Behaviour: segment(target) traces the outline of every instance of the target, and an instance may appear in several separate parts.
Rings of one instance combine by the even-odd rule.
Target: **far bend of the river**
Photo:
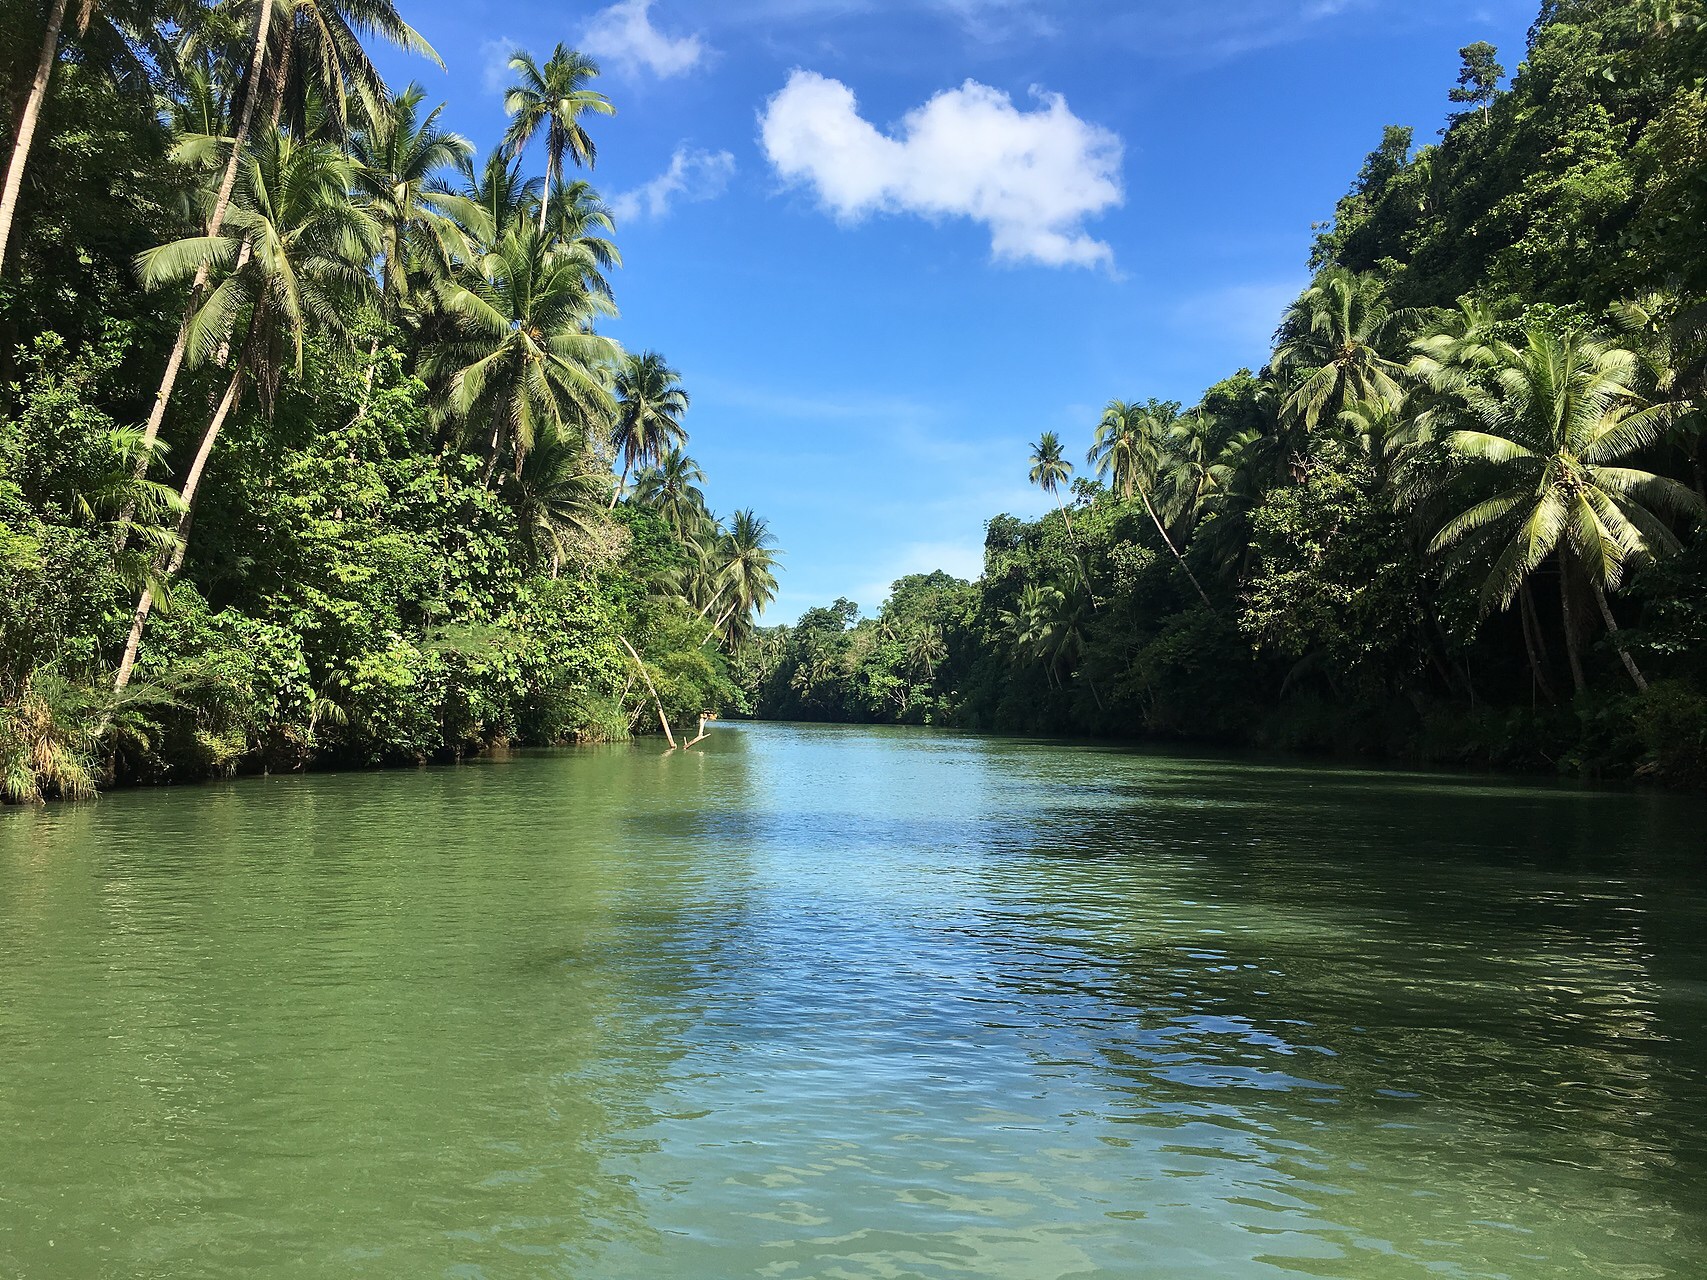
[[[687,754],[651,743],[487,759],[455,768],[269,779],[115,794],[95,804],[0,812],[0,1277],[40,1278],[419,1277],[674,1280],[905,1278],[1180,1280],[1707,1276],[1707,806],[1702,799],[902,730],[726,724]]]

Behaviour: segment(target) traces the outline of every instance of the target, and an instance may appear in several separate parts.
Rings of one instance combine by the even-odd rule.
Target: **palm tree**
[[[507,486],[526,548],[535,565],[549,561],[553,579],[559,576],[561,565],[577,539],[589,539],[598,529],[604,516],[603,489],[609,473],[593,465],[583,440],[549,434],[539,439]]]
[[[1064,459],[1060,441],[1056,433],[1051,431],[1042,434],[1038,442],[1033,445],[1030,461],[1029,481],[1055,499],[1066,523],[1069,533],[1073,533],[1071,518],[1060,495],[1060,487],[1070,479],[1074,467]]]
[[[57,62],[67,5],[65,0],[50,0],[39,54],[27,94],[18,109],[14,122],[12,143],[0,187],[0,269],[4,262],[35,131],[39,124],[54,66]],[[99,17],[97,0],[81,0],[76,26],[83,39],[79,54],[86,63],[104,52],[118,79],[148,82],[150,67],[135,53],[134,42],[127,38],[126,24]]]
[[[1413,399],[1408,397],[1397,402],[1385,398],[1353,401],[1340,413],[1340,424],[1373,470],[1377,483],[1384,486],[1394,463],[1408,447],[1419,438],[1419,423],[1430,421],[1420,413]]]
[[[1083,621],[1087,599],[1047,584],[1027,583],[1022,589],[1013,609],[1000,611],[999,621],[1019,659],[1028,664],[1043,664],[1050,688],[1064,688],[1063,668],[1070,667],[1082,653],[1084,645]],[[1102,703],[1094,683],[1087,682],[1100,710]]]
[[[379,229],[380,241],[375,271],[378,278],[380,327],[396,324],[407,303],[449,278],[455,264],[468,260],[471,249],[461,227],[479,219],[474,202],[445,189],[435,175],[444,168],[466,161],[473,153],[472,143],[437,126],[442,105],[421,118],[419,109],[426,94],[413,82],[399,94],[371,104],[362,126],[349,139],[356,166],[356,186]],[[378,330],[371,337],[357,418],[365,416],[373,384],[382,334]]]
[[[613,509],[625,489],[631,468],[653,463],[670,450],[682,447],[688,438],[680,420],[690,405],[689,395],[680,383],[678,372],[669,366],[658,352],[649,351],[627,355],[615,378],[617,407],[610,434],[610,445],[623,462],[621,480],[610,502]]]
[[[1170,526],[1183,523],[1185,539],[1189,540],[1197,519],[1220,482],[1221,473],[1213,441],[1216,425],[1199,406],[1170,425],[1163,443],[1163,466],[1166,482],[1166,496],[1160,508]]]
[[[356,186],[380,231],[377,267],[382,317],[393,321],[411,289],[407,273],[412,262],[425,262],[441,276],[448,276],[454,263],[467,259],[470,250],[460,228],[474,217],[475,205],[465,198],[442,189],[433,181],[437,172],[471,158],[474,148],[466,139],[438,127],[442,104],[421,118],[420,109],[426,92],[413,82],[399,93],[376,104],[350,140],[356,167]]]
[[[1204,604],[1213,610],[1211,602],[1177,547],[1157,511],[1152,495],[1156,488],[1164,456],[1165,440],[1177,421],[1177,406],[1152,400],[1144,404],[1115,400],[1109,402],[1097,427],[1087,461],[1094,464],[1098,475],[1109,475],[1113,489],[1126,501],[1137,495],[1170,552],[1187,575]]]
[[[927,682],[933,679],[937,668],[947,657],[947,648],[942,629],[934,624],[924,624],[910,631],[904,641],[906,660],[912,673]]]
[[[557,244],[582,254],[594,268],[589,274],[589,285],[609,296],[612,292],[606,273],[621,265],[620,253],[608,234],[615,231],[614,219],[596,189],[583,180],[577,179],[567,183],[560,181],[554,185],[546,229],[547,237]]]
[[[227,219],[235,235],[188,238],[147,251],[138,261],[144,283],[154,288],[236,263],[243,246],[242,266],[215,286],[190,322],[192,360],[204,359],[241,326],[232,372],[180,489],[176,544],[164,573],[169,580],[183,565],[195,501],[212,452],[248,381],[253,381],[268,405],[287,364],[300,376],[306,335],[311,326],[336,335],[368,284],[367,267],[378,238],[374,222],[347,199],[354,172],[350,160],[335,147],[320,143],[298,144],[279,133],[268,133],[245,157],[243,180]],[[122,692],[131,677],[146,623],[159,592],[152,583],[142,588],[114,687]]]
[[[728,595],[729,606],[713,625],[707,636],[707,642],[719,632],[732,617],[746,618],[762,613],[777,593],[775,540],[766,522],[749,509],[736,511],[717,551],[718,574]]]
[[[1352,402],[1385,399],[1397,402],[1404,397],[1398,378],[1404,367],[1384,354],[1402,338],[1402,329],[1416,313],[1389,309],[1380,280],[1372,274],[1360,275],[1338,267],[1328,269],[1288,308],[1280,328],[1281,342],[1274,354],[1273,365],[1300,378],[1284,402],[1287,413],[1308,434],[1324,416],[1334,422]]]
[[[507,90],[504,101],[505,112],[513,118],[504,138],[511,155],[518,155],[544,127],[547,162],[544,193],[539,214],[539,232],[545,234],[551,192],[564,167],[565,156],[589,170],[596,162],[596,147],[580,120],[583,111],[610,116],[616,110],[604,95],[586,86],[600,74],[597,62],[559,43],[542,69],[526,51],[515,51],[509,65],[522,81]]]
[[[1669,399],[1687,400],[1689,407],[1671,430],[1672,443],[1690,460],[1696,494],[1707,502],[1707,457],[1703,453],[1704,436],[1707,432],[1707,303],[1687,303],[1670,292],[1655,292],[1616,305],[1610,310],[1620,332],[1626,335],[1645,362],[1656,391]]]
[[[324,115],[323,125],[331,137],[343,137],[351,118],[348,99],[352,89],[369,114],[391,97],[387,85],[363,45],[363,37],[382,36],[402,50],[425,57],[443,69],[444,64],[430,44],[404,20],[392,0],[275,0],[287,18],[275,34],[276,50],[270,60],[271,119],[275,127],[284,119],[299,140],[312,136],[311,121],[317,110]]]
[[[317,95],[331,104],[335,123],[341,128],[345,117],[345,87],[354,83],[371,102],[385,98],[384,81],[361,45],[362,35],[381,34],[405,50],[422,54],[443,65],[429,44],[404,21],[390,0],[257,0],[249,67],[237,93],[238,109],[226,164],[206,222],[206,238],[211,241],[220,237],[267,69],[271,66],[272,121],[276,127],[291,83],[299,84],[292,113],[299,137],[306,137],[307,103]],[[192,318],[198,311],[213,263],[209,259],[191,282],[183,320],[159,383],[144,431],[143,467],[161,428],[189,346]],[[207,42],[197,27],[213,16],[189,7],[183,43],[190,53]],[[122,549],[129,521],[128,512],[120,521],[116,544]],[[275,7],[286,16],[282,34],[272,26]],[[239,249],[240,256],[250,251],[247,238]]]
[[[230,148],[221,178],[206,218],[205,243],[220,243],[224,224],[244,159],[258,95],[253,88],[260,83],[268,47],[268,38],[274,6],[271,0],[258,0],[246,84],[250,89],[240,94],[241,103],[230,140]],[[183,317],[151,406],[139,452],[138,468],[147,468],[191,340],[191,331],[216,259],[204,254],[192,279]],[[123,550],[132,512],[122,512],[114,545]],[[137,479],[142,479],[146,472],[139,469]],[[195,36],[194,25],[186,35]]]
[[[491,150],[477,172],[472,158],[465,157],[456,165],[462,179],[461,194],[470,202],[471,218],[465,229],[484,251],[490,252],[513,222],[524,216],[543,191],[543,178],[522,176],[520,158],[511,156],[504,147]]]
[[[653,466],[638,474],[636,482],[636,496],[640,502],[656,511],[677,536],[686,541],[706,520],[705,496],[699,486],[705,482],[705,475],[696,462],[679,449],[671,448]]]
[[[1699,518],[1707,508],[1692,490],[1677,481],[1617,463],[1656,441],[1681,408],[1674,403],[1646,404],[1633,386],[1639,363],[1634,353],[1575,333],[1561,335],[1536,324],[1520,346],[1495,340],[1477,348],[1469,364],[1418,363],[1436,390],[1457,403],[1460,425],[1443,439],[1472,480],[1496,490],[1447,521],[1432,540],[1430,552],[1440,552],[1470,537],[1496,550],[1482,590],[1484,609],[1507,608],[1539,566],[1552,556],[1559,563],[1561,610],[1573,681],[1579,693],[1584,687],[1572,601],[1578,581],[1586,583],[1631,680],[1643,690],[1647,683],[1619,634],[1605,594],[1618,586],[1628,566],[1677,549],[1678,540],[1661,515]]]
[[[611,417],[609,371],[622,356],[614,341],[592,331],[595,318],[611,311],[608,300],[588,288],[576,256],[552,252],[530,223],[516,222],[506,229],[495,248],[479,260],[477,273],[454,280],[440,290],[440,304],[454,322],[454,335],[427,354],[426,373],[447,376],[449,406],[456,419],[489,423],[487,483],[506,449],[517,473],[536,439],[547,433],[563,438],[582,436]]]

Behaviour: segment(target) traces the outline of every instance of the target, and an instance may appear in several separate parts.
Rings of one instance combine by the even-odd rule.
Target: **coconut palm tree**
[[[367,269],[379,235],[371,218],[347,199],[355,173],[350,159],[337,148],[321,143],[298,144],[280,133],[268,133],[245,156],[243,179],[227,218],[231,234],[188,238],[150,250],[138,259],[144,283],[156,288],[242,261],[242,266],[220,281],[191,320],[191,360],[203,360],[241,328],[229,378],[180,488],[176,546],[164,571],[169,579],[183,564],[196,497],[217,441],[249,382],[268,405],[286,368],[301,372],[305,341],[310,328],[338,336],[345,332],[344,320],[369,286]],[[159,592],[152,583],[141,590],[114,689],[122,691],[130,680],[147,620]]]
[[[404,21],[389,0],[262,0],[256,4],[250,63],[236,95],[237,109],[227,162],[206,219],[206,239],[217,239],[221,232],[264,82],[270,83],[273,122],[276,126],[291,83],[299,85],[293,116],[299,137],[307,136],[308,101],[317,96],[332,103],[334,116],[340,127],[344,119],[345,87],[354,83],[375,103],[385,97],[384,82],[361,45],[361,35],[382,34],[403,49],[424,54],[443,66],[429,44]],[[161,428],[188,349],[192,319],[200,307],[212,265],[210,260],[192,281],[180,331],[166,362],[145,429],[143,459],[148,457]],[[180,50],[193,60],[197,49],[209,43],[200,34],[206,19],[216,15],[197,13],[192,7]],[[128,515],[119,523],[118,544],[122,547],[128,525]],[[273,24],[275,8],[285,16],[281,29]],[[249,251],[246,239],[238,253]]]
[[[433,289],[449,278],[455,265],[468,260],[472,250],[462,228],[478,220],[478,208],[468,198],[447,191],[436,175],[443,169],[467,160],[473,153],[472,143],[437,126],[442,105],[421,117],[420,108],[426,94],[413,82],[397,95],[369,105],[361,126],[350,137],[350,151],[356,163],[356,189],[379,229],[379,252],[375,267],[381,328],[396,324],[410,303],[431,298]],[[357,418],[365,416],[373,384],[382,334],[377,330],[371,338]]]
[[[1098,424],[1087,461],[1094,464],[1098,475],[1108,475],[1114,490],[1127,502],[1137,495],[1165,543],[1206,606],[1214,608],[1159,515],[1153,495],[1158,486],[1167,436],[1178,420],[1177,405],[1151,400],[1144,404],[1111,400]]]
[[[577,179],[566,183],[560,180],[554,187],[549,204],[551,212],[547,220],[546,235],[554,243],[583,254],[593,267],[588,279],[589,286],[609,296],[612,292],[606,273],[622,265],[620,253],[609,235],[615,231],[614,221],[608,208],[595,188],[583,180]]]
[[[696,462],[679,449],[671,448],[651,467],[638,474],[635,487],[637,500],[658,513],[677,536],[685,541],[702,526],[706,518],[704,494],[698,486],[705,482],[705,475]]]
[[[535,565],[550,563],[550,577],[558,578],[562,563],[577,542],[595,534],[604,519],[603,493],[609,474],[589,456],[584,440],[548,434],[540,438],[525,457],[519,473],[506,482],[506,493],[516,511],[526,550]]]
[[[245,81],[250,90],[241,92],[226,160],[218,186],[207,209],[204,240],[210,245],[221,241],[226,217],[244,159],[258,95],[252,88],[260,83],[266,59],[274,4],[271,0],[258,0],[253,35],[249,43],[251,54]],[[216,258],[204,253],[192,278],[182,319],[146,421],[137,466],[146,469],[191,342],[192,332]],[[115,544],[122,551],[127,536],[132,511],[121,513]],[[197,23],[191,23],[184,34],[191,44],[195,42]],[[137,478],[142,479],[146,470],[139,470]]]
[[[536,439],[550,433],[561,438],[582,437],[611,420],[610,371],[622,357],[616,342],[593,331],[594,320],[612,311],[607,299],[588,288],[576,255],[554,252],[529,222],[514,222],[476,266],[440,288],[440,304],[455,326],[450,338],[429,352],[424,363],[427,375],[446,377],[450,411],[459,421],[487,427],[487,483],[505,452],[517,473]]]
[[[1467,363],[1424,365],[1434,389],[1458,405],[1458,426],[1443,437],[1473,488],[1489,494],[1446,521],[1429,548],[1434,554],[1468,540],[1493,552],[1482,590],[1484,609],[1508,608],[1532,574],[1551,557],[1559,563],[1561,610],[1573,681],[1579,692],[1584,686],[1572,600],[1585,583],[1634,684],[1645,689],[1646,681],[1620,636],[1605,594],[1617,588],[1629,566],[1678,549],[1678,539],[1663,517],[1699,518],[1707,508],[1687,485],[1619,462],[1655,442],[1681,410],[1676,403],[1647,404],[1634,386],[1640,362],[1632,352],[1577,333],[1559,334],[1536,324],[1520,345],[1494,340],[1477,348]]]
[[[4,266],[6,251],[21,194],[22,182],[54,68],[58,60],[67,6],[66,0],[50,0],[44,23],[41,46],[29,87],[14,119],[12,141],[0,187],[0,269]],[[136,53],[133,30],[149,28],[155,19],[148,6],[124,5],[118,18],[104,14],[98,0],[80,0],[76,24],[80,41],[79,56],[85,63],[100,62],[120,81],[147,82],[151,67]]]
[[[369,114],[390,98],[390,91],[363,44],[363,37],[382,36],[401,50],[425,57],[443,69],[444,64],[430,44],[404,20],[392,0],[275,0],[283,19],[275,25],[268,77],[273,126],[285,122],[299,140],[313,135],[312,121],[317,114],[330,137],[342,138],[355,115],[349,101],[352,92]]]
[[[491,150],[477,170],[472,158],[465,157],[456,165],[462,180],[460,192],[471,204],[471,220],[464,229],[482,252],[490,252],[513,222],[525,216],[539,198],[544,186],[542,177],[523,177],[520,158],[513,156],[503,146]]]
[[[1060,488],[1072,477],[1073,465],[1065,460],[1059,438],[1055,432],[1044,432],[1033,446],[1030,460],[1029,481],[1055,499],[1071,535],[1072,525],[1070,515],[1060,495]]]
[[[1200,407],[1176,419],[1169,427],[1163,440],[1162,461],[1164,496],[1159,508],[1169,526],[1183,527],[1183,537],[1189,539],[1197,519],[1220,481],[1221,473],[1213,440],[1216,424]]]
[[[1670,292],[1655,292],[1615,305],[1610,312],[1619,330],[1642,357],[1653,386],[1665,399],[1688,401],[1688,410],[1679,417],[1670,434],[1672,444],[1690,460],[1696,493],[1707,502],[1707,458],[1702,449],[1707,440],[1707,303],[1687,303]]]
[[[1290,305],[1280,327],[1281,342],[1274,352],[1273,365],[1297,378],[1285,401],[1286,416],[1308,433],[1324,418],[1337,423],[1341,412],[1355,401],[1403,400],[1403,388],[1398,380],[1404,366],[1386,354],[1402,345],[1404,327],[1413,321],[1415,312],[1391,310],[1378,277],[1371,274],[1360,275],[1338,267],[1321,272],[1315,283]]]
[[[718,575],[727,593],[727,607],[708,632],[707,641],[720,632],[733,616],[747,619],[756,614],[760,615],[777,594],[778,586],[775,574],[778,554],[768,523],[749,509],[736,511],[717,550]]]
[[[382,318],[392,322],[412,288],[407,273],[412,262],[424,262],[442,278],[449,275],[454,263],[467,259],[470,249],[460,229],[476,215],[470,200],[442,189],[434,180],[440,171],[468,160],[474,152],[471,142],[438,126],[443,104],[421,117],[420,109],[426,92],[413,82],[396,95],[375,103],[349,141],[356,167],[354,183],[379,231],[379,252],[376,264]]]
[[[1047,584],[1027,583],[1021,590],[1013,608],[999,612],[998,619],[1018,659],[1027,664],[1043,664],[1050,688],[1065,688],[1064,669],[1070,668],[1082,652],[1084,645],[1083,624],[1088,598]],[[1100,709],[1102,700],[1093,683],[1090,687]]]
[[[905,656],[910,672],[927,683],[933,679],[937,668],[948,656],[947,646],[941,627],[935,624],[923,624],[909,631],[904,638]]]
[[[689,407],[690,397],[680,383],[679,374],[656,352],[630,353],[623,361],[615,378],[616,407],[609,438],[613,452],[622,459],[622,478],[610,502],[613,509],[625,489],[631,468],[652,464],[672,449],[679,449],[688,439],[680,420]]]
[[[512,117],[504,141],[512,156],[519,155],[543,127],[547,157],[544,194],[539,211],[539,232],[545,234],[552,187],[564,171],[565,157],[590,170],[596,161],[596,146],[579,118],[586,112],[610,116],[616,111],[605,95],[586,86],[600,74],[596,61],[560,43],[542,68],[526,51],[515,51],[509,65],[521,81],[507,90],[504,101],[505,112]]]
[[[1397,402],[1383,398],[1353,401],[1341,412],[1339,421],[1354,446],[1369,464],[1378,483],[1384,486],[1395,462],[1411,444],[1420,438],[1419,423],[1427,423],[1413,397],[1407,397]]]

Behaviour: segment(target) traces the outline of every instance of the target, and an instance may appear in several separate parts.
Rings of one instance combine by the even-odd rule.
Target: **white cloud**
[[[488,93],[501,93],[510,85],[512,74],[509,67],[509,62],[517,48],[517,42],[506,35],[482,42],[480,49],[482,83]]]
[[[696,66],[706,54],[706,47],[698,34],[674,37],[665,34],[653,25],[650,16],[651,0],[620,0],[595,14],[582,36],[581,47],[596,57],[606,59],[632,69],[643,67],[659,77],[666,78],[684,73]]]
[[[1032,111],[1019,110],[1006,93],[970,80],[957,89],[943,92],[907,114],[890,137],[859,116],[855,95],[845,84],[810,71],[796,70],[761,115],[761,138],[768,159],[783,178],[812,185],[822,203],[838,217],[852,221],[876,211],[913,213],[929,218],[961,216],[986,224],[996,260],[1060,266],[1112,265],[1112,249],[1084,232],[1083,220],[1122,203],[1120,139],[1113,132],[1076,118],[1060,95],[1033,89],[1039,105]]]
[[[735,158],[730,152],[695,149],[684,145],[677,148],[666,171],[635,189],[617,194],[610,201],[611,212],[619,220],[626,221],[642,217],[661,218],[666,214],[673,200],[701,201],[715,199],[724,192],[735,169]]]

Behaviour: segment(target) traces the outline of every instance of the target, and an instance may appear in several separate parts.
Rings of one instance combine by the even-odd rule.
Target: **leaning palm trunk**
[[[717,591],[698,611],[696,617],[703,619],[728,588],[730,584],[726,582],[723,586],[719,587]]]
[[[1153,507],[1147,492],[1143,488],[1139,488],[1138,492],[1147,512],[1163,538],[1166,545],[1188,577],[1204,604],[1214,613],[1214,607],[1201,585],[1179,551]]]
[[[1073,527],[1069,512],[1059,494],[1056,494],[1058,507],[1062,514],[1069,534],[1077,542],[1076,533]]]
[[[249,76],[249,91],[245,94],[230,152],[207,226],[208,237],[219,236],[229,207],[254,116],[273,5],[265,1],[259,5]],[[211,262],[203,260],[192,282],[181,323],[150,412],[134,472],[137,481],[143,478],[187,351],[192,323],[211,272]],[[116,546],[122,551],[135,513],[135,500],[131,500],[121,512],[117,523]]]
[[[19,116],[13,145],[0,195],[0,268],[4,264],[5,252],[21,191],[22,178],[57,54],[57,46],[68,0],[53,0],[36,70],[26,102]]]
[[[220,403],[203,437],[185,480],[180,496],[181,505],[176,532],[176,544],[168,563],[165,576],[169,579],[181,569],[187,550],[187,542],[195,498],[207,465],[222,429],[236,403],[245,371],[240,363],[233,372]],[[123,691],[131,679],[146,624],[155,601],[153,586],[145,585],[139,596],[125,650],[114,683],[115,692]]]
[[[619,641],[634,660],[652,696],[661,728],[673,750],[677,745],[655,686],[640,656],[625,637],[618,636]]]
[[[1627,672],[1640,692],[1647,692],[1648,682],[1628,650],[1622,633],[1616,623],[1603,590],[1598,584],[1593,584],[1592,592],[1611,639]]]
[[[716,621],[702,642],[702,646],[709,643],[712,639],[736,611],[738,605],[731,605]]]
[[[1068,509],[1057,493],[1057,503],[1065,522],[1070,537],[1075,547],[1074,562],[1094,611],[1098,606],[1097,601],[1082,559],[1082,549],[1073,526]]]

